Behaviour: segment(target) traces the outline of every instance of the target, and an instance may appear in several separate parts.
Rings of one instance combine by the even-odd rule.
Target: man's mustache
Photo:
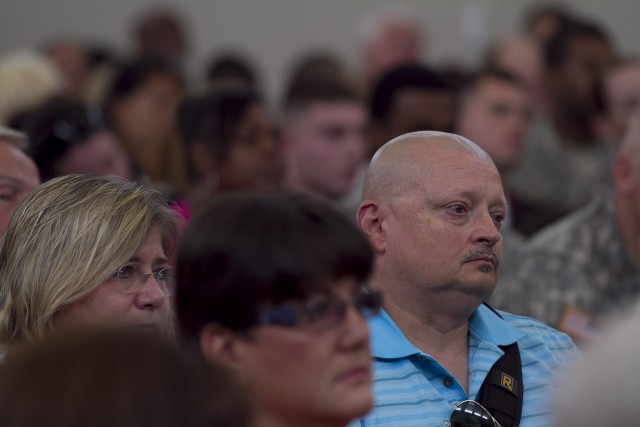
[[[466,263],[480,259],[490,258],[494,265],[497,270],[500,264],[500,257],[493,248],[489,247],[483,247],[479,249],[469,253],[463,258],[462,263]]]

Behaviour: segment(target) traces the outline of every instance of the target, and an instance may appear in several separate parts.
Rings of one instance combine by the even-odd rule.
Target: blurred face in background
[[[629,122],[632,116],[640,110],[640,63],[636,62],[623,65],[615,68],[608,73],[605,80],[605,94],[607,106],[607,112],[605,116],[605,139],[609,142],[615,145],[619,144],[627,130]]]
[[[333,102],[317,102],[294,114],[287,129],[285,140],[289,164],[292,169],[292,179],[297,186],[330,199],[338,199],[350,191],[355,176],[364,158],[366,150],[365,130],[366,122],[366,113],[363,105],[348,101],[337,101]]]
[[[373,83],[386,72],[395,66],[417,62],[421,53],[421,42],[422,34],[416,23],[396,19],[387,21],[379,28],[375,37],[366,44],[363,49],[363,65],[365,74],[368,81]]]
[[[579,112],[583,114],[591,114],[597,110],[595,97],[596,83],[603,76],[605,71],[612,63],[614,59],[614,52],[611,46],[600,38],[576,35],[570,41],[563,63],[553,72],[552,81],[552,87],[558,98],[562,100],[564,106],[570,110]]]
[[[129,180],[134,178],[134,172],[132,164],[129,157],[123,149],[113,133],[105,130],[101,130],[90,135],[88,139],[79,144],[74,145],[60,158],[56,162],[55,168],[58,176],[76,173],[91,173],[101,175],[112,175],[121,177]]]
[[[0,239],[4,234],[8,223],[13,213],[17,207],[28,194],[32,190],[40,183],[38,169],[32,160],[18,148],[0,138]]]
[[[153,149],[156,142],[172,137],[175,133],[175,116],[177,107],[183,95],[183,89],[181,85],[176,79],[169,75],[161,73],[157,73],[151,77],[134,92],[117,104],[114,109],[114,115],[118,132],[128,144],[135,144],[131,148],[135,151],[149,149]]]
[[[458,122],[458,133],[476,143],[488,153],[500,171],[504,171],[515,165],[522,156],[525,145],[525,137],[530,118],[530,104],[523,88],[512,82],[495,78],[484,78],[476,86],[464,99]]]
[[[496,49],[494,60],[496,65],[500,68],[507,70],[518,77],[523,83],[526,89],[528,97],[534,104],[538,104],[543,100],[542,85],[542,54],[539,46],[533,39],[521,37],[508,39],[501,42]]]
[[[62,75],[64,84],[64,91],[71,96],[80,99],[87,94],[83,93],[89,76],[90,67],[89,66],[89,56],[85,48],[79,44],[72,41],[61,40],[48,47],[46,52],[48,56],[56,66]]]
[[[282,148],[273,124],[262,106],[255,104],[247,109],[241,123],[236,130],[225,158],[218,161],[217,170],[220,190],[242,189],[269,190],[276,190],[280,185],[283,177],[284,167]]]
[[[176,12],[172,10],[157,9],[146,16],[141,17],[136,26],[134,34],[136,46],[139,54],[145,56],[160,57],[172,62],[179,64],[183,59],[189,48],[189,42],[188,37],[182,17]]]

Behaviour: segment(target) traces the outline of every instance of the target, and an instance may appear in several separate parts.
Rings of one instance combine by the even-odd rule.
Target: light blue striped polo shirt
[[[373,410],[363,419],[352,422],[348,427],[365,426],[387,426],[418,427],[447,426],[449,415],[455,406],[454,402],[475,399],[488,372],[493,365],[504,353],[497,345],[508,345],[518,341],[523,369],[524,399],[521,427],[548,427],[551,400],[555,389],[554,377],[563,371],[571,360],[580,354],[569,337],[533,319],[501,312],[503,320],[482,304],[470,318],[469,333],[469,396],[460,384],[433,358],[417,349],[404,335],[385,311],[370,321],[372,352],[374,359],[374,392],[375,402]]]

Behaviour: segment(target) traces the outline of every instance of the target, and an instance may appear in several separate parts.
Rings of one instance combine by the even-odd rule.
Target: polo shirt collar
[[[503,319],[499,317],[496,313],[484,304],[481,304],[478,308],[471,316],[469,324],[470,333],[474,335],[481,340],[485,340],[497,345],[503,346],[512,344],[526,336],[526,333],[512,326]]]
[[[379,315],[369,320],[369,325],[371,332],[371,345],[373,357],[385,359],[394,359],[407,357],[422,353],[405,336],[385,310],[381,310]],[[481,340],[485,340],[498,345],[509,345],[524,337],[525,333],[511,326],[503,319],[499,317],[490,309],[483,304],[471,315],[469,328],[471,333]]]
[[[368,321],[371,332],[371,341],[372,355],[377,358],[387,358],[391,359],[408,357],[415,354],[419,354],[420,350],[415,347],[406,337],[401,331],[385,310],[381,310],[379,314]]]

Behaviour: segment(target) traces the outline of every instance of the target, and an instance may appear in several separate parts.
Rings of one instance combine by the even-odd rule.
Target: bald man
[[[623,310],[640,298],[640,249],[637,244],[640,239],[640,115],[632,119],[613,162],[614,191],[603,194],[584,208],[537,233],[521,250],[510,265],[493,300],[496,306],[538,318],[571,335],[578,344],[595,338],[608,317]]]
[[[8,223],[13,213],[22,200],[39,184],[39,176],[37,168],[32,160],[20,149],[26,145],[26,138],[23,134],[8,128],[0,126],[0,238],[4,235]]]
[[[498,276],[502,243],[500,227],[507,210],[500,176],[491,158],[479,146],[461,136],[440,132],[416,132],[397,137],[380,148],[373,158],[366,176],[357,222],[370,241],[376,254],[376,269],[370,285],[385,292],[384,313],[370,321],[374,362],[375,407],[367,417],[353,424],[363,426],[387,426],[484,425],[493,415],[503,427],[514,425],[527,426],[546,426],[554,375],[578,353],[570,338],[532,319],[496,312],[481,303],[492,293]],[[498,406],[482,401],[492,415],[474,402],[457,403],[480,398],[479,393],[485,378],[501,397]],[[504,369],[502,362],[489,372],[506,351],[511,359],[521,358],[515,369]],[[517,369],[521,369],[522,381],[518,381]],[[473,419],[475,413],[485,419]],[[480,424],[463,424],[470,421]]]

